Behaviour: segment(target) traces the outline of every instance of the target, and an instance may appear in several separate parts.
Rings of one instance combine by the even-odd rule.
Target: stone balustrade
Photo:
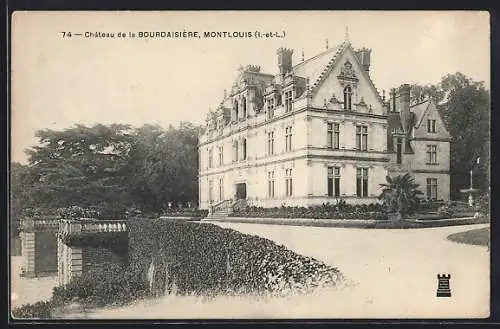
[[[107,233],[120,232],[127,232],[126,220],[118,220],[120,221],[111,220],[82,219],[78,220],[61,219],[60,221],[59,232],[63,234],[69,234],[94,233],[98,233],[103,232]]]

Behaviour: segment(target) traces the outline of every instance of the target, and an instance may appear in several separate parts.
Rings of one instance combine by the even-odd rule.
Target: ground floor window
[[[269,171],[268,174],[268,197],[272,198],[273,196],[274,198],[274,171]]]
[[[292,196],[292,169],[286,169],[285,174],[286,192],[286,196]]]
[[[340,167],[328,167],[328,178],[327,180],[328,196],[333,197],[339,198],[340,196]]]
[[[368,195],[368,168],[357,168],[356,187],[356,192],[358,197],[367,197]]]
[[[427,178],[427,199],[432,200],[437,200],[437,178]]]

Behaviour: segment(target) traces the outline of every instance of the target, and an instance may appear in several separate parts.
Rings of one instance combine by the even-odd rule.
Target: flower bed
[[[302,207],[276,207],[272,208],[254,207],[248,207],[241,209],[234,210],[230,215],[232,217],[248,217],[271,218],[302,218],[325,219],[351,219],[374,220],[384,220],[388,219],[387,214],[384,210],[382,205],[378,204],[360,205],[351,205],[342,203],[338,205],[324,204],[320,206]]]

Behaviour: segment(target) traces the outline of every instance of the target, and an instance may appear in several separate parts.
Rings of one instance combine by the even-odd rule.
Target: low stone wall
[[[225,222],[242,223],[266,224],[277,225],[307,226],[324,227],[355,228],[364,228],[397,229],[416,228],[437,227],[463,225],[489,223],[489,218],[474,219],[473,217],[445,219],[437,220],[404,220],[400,221],[380,220],[368,220],[348,219],[344,220],[328,219],[316,219],[294,218],[266,218],[244,217],[228,217],[223,219],[204,219],[203,221]]]

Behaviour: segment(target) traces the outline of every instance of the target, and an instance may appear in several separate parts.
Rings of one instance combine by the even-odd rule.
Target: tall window
[[[292,111],[292,90],[285,92],[285,112],[287,113],[291,111]]]
[[[396,148],[397,150],[397,164],[401,164],[402,162],[402,138],[397,138]]]
[[[334,196],[337,198],[341,197],[340,196],[340,167],[328,167],[328,177],[327,181],[328,191],[328,196],[332,197]]]
[[[224,187],[223,178],[219,178],[219,200],[223,200],[224,198]]]
[[[246,160],[247,158],[247,141],[245,137],[242,141],[242,160]]]
[[[427,164],[437,164],[437,145],[427,145]]]
[[[351,110],[352,108],[352,90],[350,86],[346,86],[344,89],[344,109]]]
[[[289,126],[285,128],[285,134],[286,150],[287,152],[292,150],[292,126]]]
[[[356,186],[357,196],[360,197],[367,197],[368,195],[368,168],[357,168],[357,173]]]
[[[368,132],[367,133],[368,127],[366,126],[360,125],[356,125],[356,149],[359,150],[365,151],[367,150]]]
[[[427,178],[427,199],[432,200],[436,200],[437,198],[437,178]]]
[[[340,125],[337,123],[328,123],[327,126],[327,130],[328,148],[337,149],[339,149],[339,136],[340,132],[339,131]]]
[[[213,181],[211,180],[209,180],[208,187],[208,200],[211,201],[213,200]]]
[[[268,132],[268,155],[273,155],[274,153],[274,132]]]
[[[238,160],[238,141],[234,141],[233,144],[233,162],[237,162]]]
[[[274,112],[275,102],[273,97],[271,97],[267,99],[267,115],[268,119],[270,119],[274,117]]]
[[[292,170],[291,168],[285,170],[285,174],[286,192],[286,196],[292,196]]]
[[[218,165],[221,166],[223,165],[223,146],[219,146],[218,149]]]
[[[242,115],[243,119],[246,119],[247,115],[247,102],[246,97],[243,97],[242,100]]]
[[[213,150],[211,147],[209,150],[208,158],[208,162],[209,168],[212,168],[213,166]]]
[[[236,122],[239,120],[239,105],[237,100],[235,100],[234,103],[234,110],[235,116],[234,118]]]
[[[436,120],[432,119],[428,119],[427,122],[427,127],[428,133],[436,133]]]
[[[269,171],[268,174],[268,197],[274,197],[274,171]]]

